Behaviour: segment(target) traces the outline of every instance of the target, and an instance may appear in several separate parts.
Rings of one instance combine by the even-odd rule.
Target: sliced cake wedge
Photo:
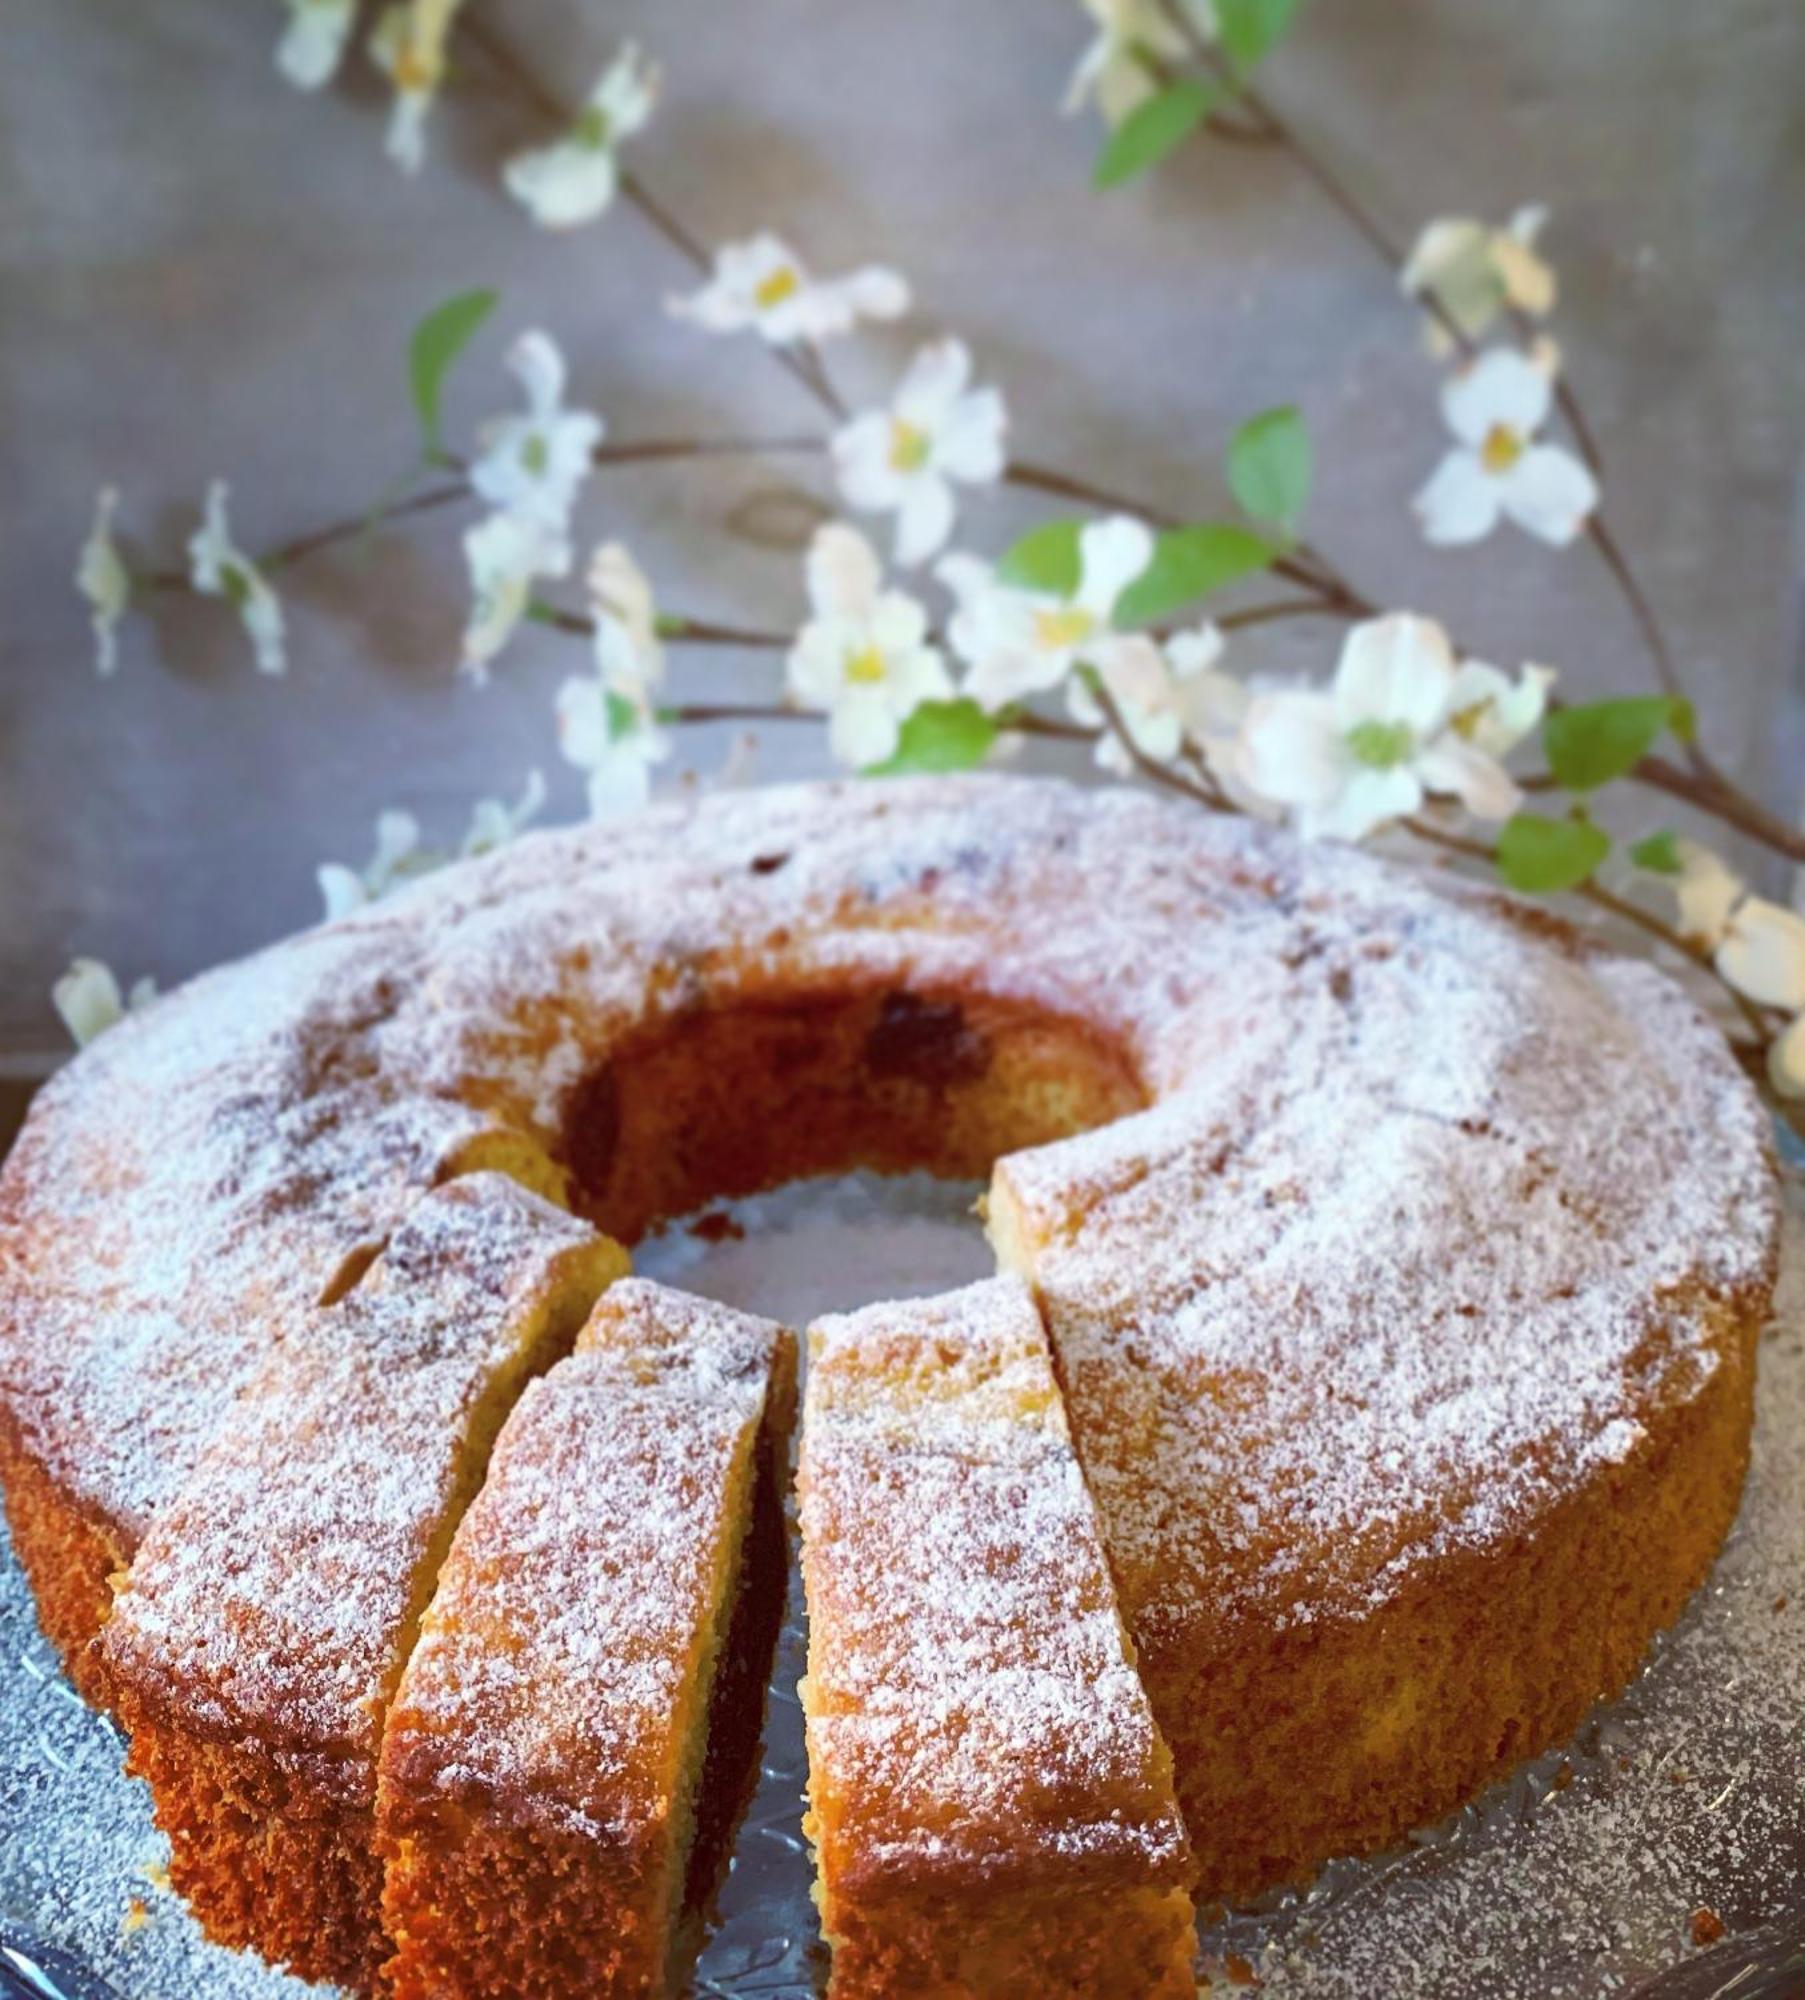
[[[1171,1761],[1135,1672],[1091,1505],[1071,1443],[1040,1317],[1020,1281],[1001,1277],[937,1299],[880,1305],[812,1327],[800,1471],[802,1558],[811,1639],[803,1696],[809,1756],[809,1817],[834,2000],[894,2000],[930,1992],[939,2000],[1189,2000],[1194,1990],[1190,1853],[1173,1794]]]
[[[664,1995],[682,1974],[692,1913],[720,1866],[751,1777],[786,1576],[783,1505],[794,1404],[795,1338],[781,1327],[639,1280],[624,1281],[602,1298],[573,1355],[528,1389],[500,1437],[486,1485],[459,1530],[390,1716],[382,1756],[377,1825],[387,1867],[384,1913],[396,1950],[387,1973],[397,2000],[524,2000]]]
[[[352,1292],[287,1327],[184,1486],[152,1520],[98,1640],[100,1677],[132,1739],[128,1768],[150,1780],[158,1820],[172,1839],[171,1876],[212,1936],[360,1992],[373,1990],[388,1949],[380,1925],[381,1871],[373,1843],[377,1761],[384,1716],[456,1524],[480,1482],[496,1433],[527,1379],[567,1351],[599,1292],[625,1269],[625,1254],[606,1238],[497,1173],[457,1178],[423,1198]]]

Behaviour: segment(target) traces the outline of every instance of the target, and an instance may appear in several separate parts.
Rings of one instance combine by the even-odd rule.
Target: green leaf
[[[998,579],[1015,587],[1067,597],[1076,590],[1080,576],[1079,536],[1082,524],[1072,519],[1048,522],[1027,532],[1010,547],[997,566]]]
[[[1206,595],[1269,566],[1277,552],[1267,541],[1243,527],[1228,523],[1199,523],[1167,531],[1157,537],[1154,555],[1146,571],[1123,591],[1115,608],[1114,623],[1125,628],[1165,619]]]
[[[1569,790],[1587,792],[1626,774],[1646,755],[1663,730],[1687,726],[1687,705],[1659,695],[1621,698],[1550,711],[1543,722],[1543,743],[1555,779]]]
[[[444,382],[452,365],[497,304],[499,295],[492,289],[475,289],[452,296],[426,315],[415,328],[409,344],[408,367],[412,397],[421,428],[424,448],[429,458],[442,450],[440,405]]]
[[[1588,819],[1552,819],[1530,813],[1518,813],[1502,829],[1495,858],[1501,875],[1512,888],[1529,893],[1553,893],[1577,887],[1588,879],[1610,851],[1610,837]]]
[[[1635,843],[1630,850],[1630,857],[1636,866],[1649,872],[1667,875],[1678,875],[1683,872],[1683,862],[1678,850],[1677,835],[1671,830],[1662,830]]]
[[[1299,8],[1300,0],[1216,0],[1219,40],[1224,53],[1242,75],[1252,70],[1289,32]]]
[[[1289,532],[1294,530],[1307,502],[1313,482],[1313,453],[1307,429],[1297,407],[1286,405],[1266,411],[1248,420],[1231,436],[1226,455],[1226,473],[1235,499],[1251,517],[1279,524]]]
[[[1199,81],[1183,81],[1169,86],[1141,103],[1113,132],[1100,153],[1093,173],[1093,185],[1099,189],[1109,189],[1141,175],[1167,156],[1202,124],[1224,94],[1219,89]]]
[[[867,768],[867,776],[959,771],[981,764],[997,738],[999,723],[968,697],[945,701],[928,701],[916,707],[902,723],[898,748],[888,760]]]

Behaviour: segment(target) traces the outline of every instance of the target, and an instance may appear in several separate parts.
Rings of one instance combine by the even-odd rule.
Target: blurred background
[[[667,320],[660,302],[693,276],[631,209],[565,236],[536,231],[498,185],[499,160],[549,132],[517,99],[456,79],[432,118],[426,171],[409,180],[382,157],[386,86],[361,62],[317,98],[288,89],[271,68],[280,10],[236,0],[8,0],[0,114],[0,1063],[13,1102],[66,1046],[47,990],[76,952],[167,984],[318,917],[317,863],[366,859],[378,810],[406,806],[436,844],[455,845],[478,794],[513,796],[536,765],[552,785],[551,819],[583,811],[582,778],[558,758],[552,697],[588,657],[580,643],[527,629],[480,691],[454,673],[467,595],[455,510],[285,570],[290,673],[261,679],[230,613],[180,593],[149,600],[123,627],[118,675],[101,682],[71,572],[101,484],[121,487],[121,537],[137,567],[179,567],[207,479],[229,476],[238,538],[253,551],[365,506],[414,452],[402,353],[419,315],[456,289],[493,284],[503,301],[452,382],[447,438],[516,400],[499,358],[519,329],[544,324],[572,357],[572,399],[602,411],[613,437],[816,431],[822,415],[749,336],[720,340]],[[1106,197],[1088,188],[1100,128],[1057,107],[1091,24],[1058,0],[880,9],[804,0],[568,5],[471,3],[568,102],[630,35],[666,65],[665,100],[628,157],[647,185],[709,245],[774,226],[823,272],[878,258],[908,273],[916,312],[832,349],[833,371],[853,403],[879,396],[924,334],[957,331],[1008,397],[1017,452],[1197,516],[1222,507],[1219,449],[1236,421],[1269,403],[1299,401],[1318,444],[1312,534],[1382,602],[1434,611],[1492,659],[1554,661],[1571,692],[1643,688],[1639,641],[1595,557],[1507,535],[1454,555],[1423,547],[1407,506],[1445,442],[1414,311],[1289,160],[1260,147],[1193,143],[1148,179]],[[1603,447],[1606,505],[1670,629],[1718,759],[1789,808],[1805,289],[1805,16],[1793,0],[1656,8],[1626,0],[1320,0],[1265,76],[1266,92],[1403,242],[1434,214],[1504,215],[1542,200],[1564,293],[1552,324]],[[607,471],[583,498],[580,536],[627,539],[673,607],[759,625],[792,625],[802,610],[798,553],[824,469],[797,460]],[[677,656],[678,697],[771,698],[780,660],[717,651]],[[1237,650],[1229,664],[1328,668],[1335,631],[1309,624]],[[963,524],[990,551],[1050,507],[1001,493],[969,504]],[[769,731],[754,776],[826,767],[815,731]],[[666,772],[720,765],[725,732],[694,732]]]

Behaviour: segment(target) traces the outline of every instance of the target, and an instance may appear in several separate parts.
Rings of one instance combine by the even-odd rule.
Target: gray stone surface
[[[817,413],[750,340],[716,341],[666,323],[657,302],[688,274],[631,212],[566,239],[536,234],[494,185],[494,163],[535,121],[471,88],[442,110],[430,171],[409,183],[380,157],[381,96],[365,74],[316,100],[287,91],[269,69],[277,9],[218,0],[8,0],[0,114],[0,1055],[15,1072],[61,1046],[45,989],[74,950],[169,981],[313,918],[317,860],[362,858],[377,809],[404,802],[449,838],[474,798],[543,765],[565,817],[581,798],[552,741],[551,695],[574,658],[566,641],[530,635],[480,695],[450,673],[464,592],[452,516],[291,573],[292,673],[262,681],[220,609],[165,597],[126,629],[118,679],[98,685],[69,571],[99,483],[123,485],[123,523],[145,559],[176,562],[206,478],[228,472],[245,541],[266,544],[365,501],[409,459],[400,352],[419,311],[458,286],[496,282],[506,302],[452,395],[453,433],[509,399],[495,364],[509,331],[542,320],[576,356],[576,389],[627,436],[811,428]],[[574,93],[620,33],[635,32],[669,64],[668,102],[634,156],[649,183],[710,241],[777,223],[822,267],[881,254],[915,280],[917,319],[834,355],[849,391],[874,390],[923,329],[957,328],[1008,389],[1021,451],[1199,513],[1221,504],[1218,447],[1236,418],[1276,399],[1301,399],[1321,444],[1317,538],[1384,599],[1435,609],[1494,657],[1551,657],[1581,689],[1639,685],[1637,641],[1593,558],[1507,539],[1452,557],[1423,550],[1402,510],[1442,442],[1428,376],[1392,286],[1284,160],[1249,148],[1196,147],[1154,182],[1106,199],[1086,191],[1095,130],[1055,111],[1084,30],[1076,8],[1030,0],[888,9],[779,0],[573,7],[517,0],[507,29],[543,73]],[[1734,768],[1765,774],[1790,679],[1793,496],[1800,458],[1805,19],[1791,0],[1734,0],[1710,9],[1600,1],[1344,0],[1319,6],[1270,74],[1270,90],[1402,237],[1430,213],[1549,200],[1566,296],[1557,326],[1606,451],[1609,514],[1638,557],[1700,694],[1713,749]],[[610,474],[591,488],[583,530],[627,535],[682,608],[779,623],[799,604],[794,557],[748,538],[747,499],[813,470],[792,465]],[[684,662],[682,692],[769,693],[772,663],[713,652]],[[990,546],[1040,510],[1000,497],[969,517]],[[767,772],[817,761],[807,733],[769,740]],[[1299,628],[1282,658],[1327,662],[1332,634]]]

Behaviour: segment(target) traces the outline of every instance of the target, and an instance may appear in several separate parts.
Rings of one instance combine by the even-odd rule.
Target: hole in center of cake
[[[1090,1022],[1013,999],[890,986],[854,994],[806,994],[689,1008],[630,1035],[582,1084],[572,1098],[561,1149],[580,1206],[601,1228],[629,1243],[714,1201],[757,1193],[790,1181],[865,1169],[887,1174],[921,1171],[960,1181],[983,1180],[997,1157],[1112,1121],[1144,1107],[1147,1095],[1125,1048]]]

